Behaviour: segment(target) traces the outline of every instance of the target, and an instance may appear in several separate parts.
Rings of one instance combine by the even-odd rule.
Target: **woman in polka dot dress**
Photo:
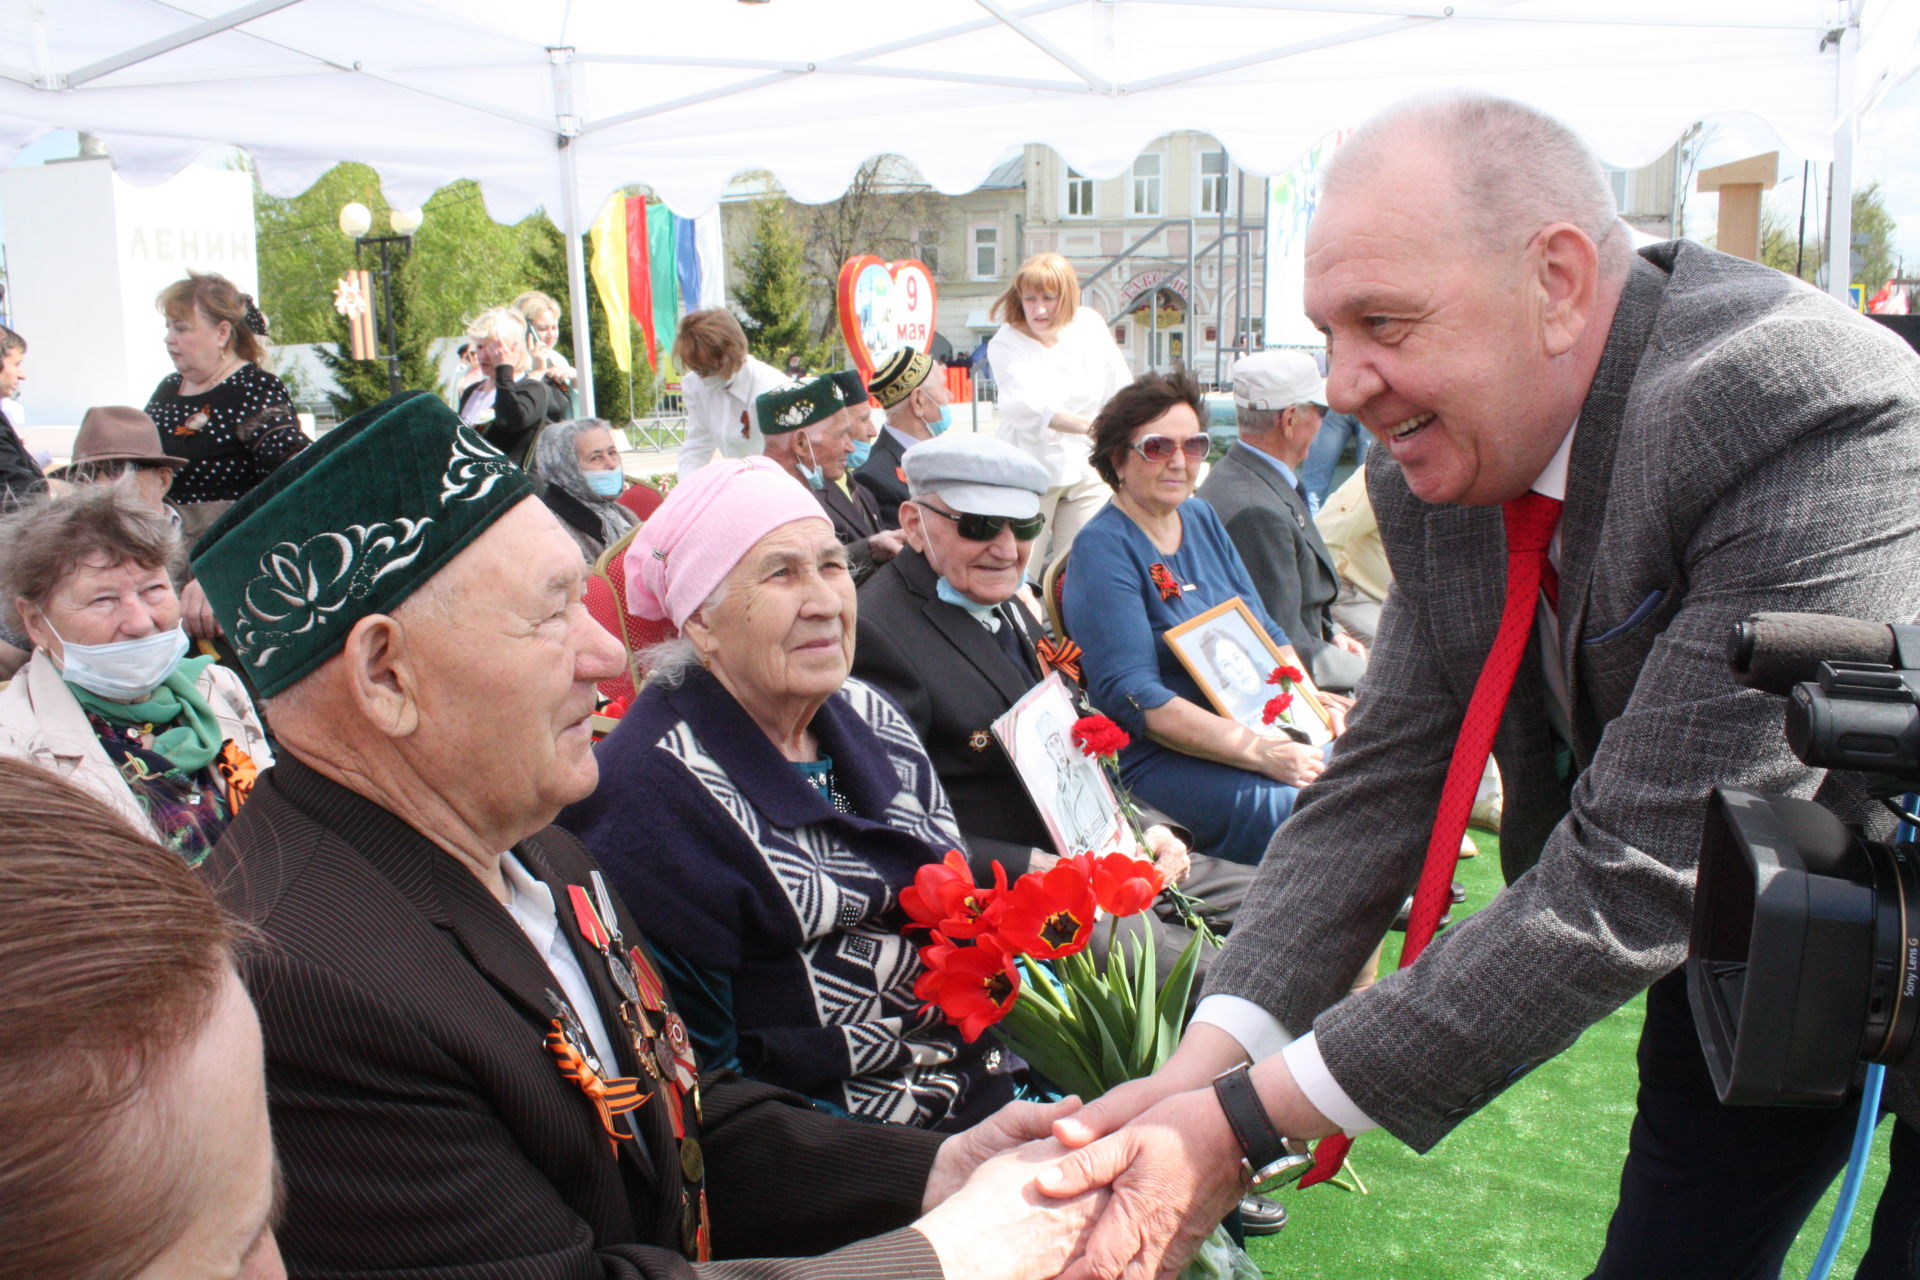
[[[276,465],[300,452],[310,442],[298,424],[288,391],[277,377],[263,368],[265,321],[251,300],[222,275],[193,273],[162,290],[156,302],[167,319],[166,347],[177,371],[160,381],[145,409],[160,431],[165,452],[181,459],[169,500],[180,509],[189,545],[223,510],[262,480]]]

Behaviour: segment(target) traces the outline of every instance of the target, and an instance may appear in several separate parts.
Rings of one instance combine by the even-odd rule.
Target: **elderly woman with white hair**
[[[937,776],[908,721],[875,689],[849,677],[857,601],[845,551],[812,494],[765,458],[716,460],[682,481],[636,537],[629,555],[629,607],[642,617],[670,619],[682,634],[600,750],[601,785],[559,818],[595,855],[656,948],[702,1060],[802,1092],[824,1108],[869,1120],[956,1129],[992,1112],[1013,1095],[1016,1061],[985,1040],[968,1045],[938,1012],[923,1012],[911,988],[921,970],[897,900],[916,870],[965,845]]]
[[[570,413],[570,398],[566,389],[536,373],[526,318],[510,307],[494,307],[483,312],[468,325],[466,337],[478,344],[477,366],[492,373],[466,388],[459,407],[460,418],[518,464],[526,465],[538,432],[545,423],[563,421]]]
[[[637,523],[634,515],[617,500],[626,486],[621,457],[610,423],[600,419],[573,419],[544,427],[535,446],[533,471],[540,484],[540,497],[579,546],[590,564]]]

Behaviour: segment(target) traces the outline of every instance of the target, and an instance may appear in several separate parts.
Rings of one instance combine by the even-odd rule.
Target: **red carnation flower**
[[[1159,868],[1150,860],[1130,858],[1120,853],[1111,853],[1094,861],[1092,884],[1097,905],[1115,917],[1129,916],[1147,909],[1165,887],[1165,879]]]
[[[1130,744],[1130,736],[1111,719],[1101,715],[1090,715],[1077,720],[1071,730],[1071,738],[1083,754],[1092,757],[1113,758]]]
[[[1304,674],[1299,668],[1289,665],[1282,665],[1276,667],[1266,680],[1268,684],[1297,684],[1304,680]]]
[[[1089,858],[1075,858],[1060,861],[1044,873],[1028,873],[1015,882],[1005,901],[998,925],[998,936],[1018,952],[1039,959],[1056,959],[1082,951],[1092,934],[1096,906]]]
[[[1014,957],[999,939],[989,934],[972,946],[957,946],[937,932],[933,943],[919,951],[925,971],[915,983],[914,992],[927,1008],[936,1008],[961,1031],[964,1041],[975,1042],[984,1030],[1002,1020],[1019,995],[1020,979]]]
[[[995,886],[989,889],[978,886],[966,861],[957,850],[949,850],[941,863],[923,865],[916,871],[913,883],[901,891],[899,903],[912,921],[908,928],[927,928],[951,938],[972,939],[991,929],[999,916],[1007,886],[1004,869],[994,862]]]
[[[1266,702],[1262,712],[1262,723],[1266,725],[1272,725],[1288,710],[1294,695],[1290,692],[1283,692]]]

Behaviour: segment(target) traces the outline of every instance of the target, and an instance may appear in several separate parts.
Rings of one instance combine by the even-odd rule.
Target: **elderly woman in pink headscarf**
[[[1013,1096],[1016,1063],[985,1039],[968,1045],[938,1013],[922,1013],[911,988],[921,970],[897,900],[916,870],[965,845],[934,770],[907,720],[870,686],[849,678],[857,600],[845,550],[810,491],[763,457],[713,462],[682,481],[629,544],[629,607],[641,617],[670,619],[681,635],[654,655],[651,678],[598,752],[602,778],[595,794],[560,817],[592,850],[656,947],[701,1060],[805,1093],[824,1109],[866,1119],[951,1129],[969,1125]]]

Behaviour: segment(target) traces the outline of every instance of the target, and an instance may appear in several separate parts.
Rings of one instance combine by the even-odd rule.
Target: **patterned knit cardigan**
[[[602,777],[595,793],[559,818],[592,851],[658,951],[707,1067],[735,1065],[746,1074],[805,1093],[831,1109],[869,1120],[947,1127],[970,1123],[1010,1098],[1017,1061],[984,1039],[968,1046],[937,1012],[922,1014],[911,990],[920,971],[915,940],[902,937],[898,895],[919,867],[965,845],[938,779],[909,722],[874,688],[852,678],[824,704],[810,725],[853,812],[839,814],[778,750],[716,679],[696,669],[676,688],[648,685],[598,751]]]

